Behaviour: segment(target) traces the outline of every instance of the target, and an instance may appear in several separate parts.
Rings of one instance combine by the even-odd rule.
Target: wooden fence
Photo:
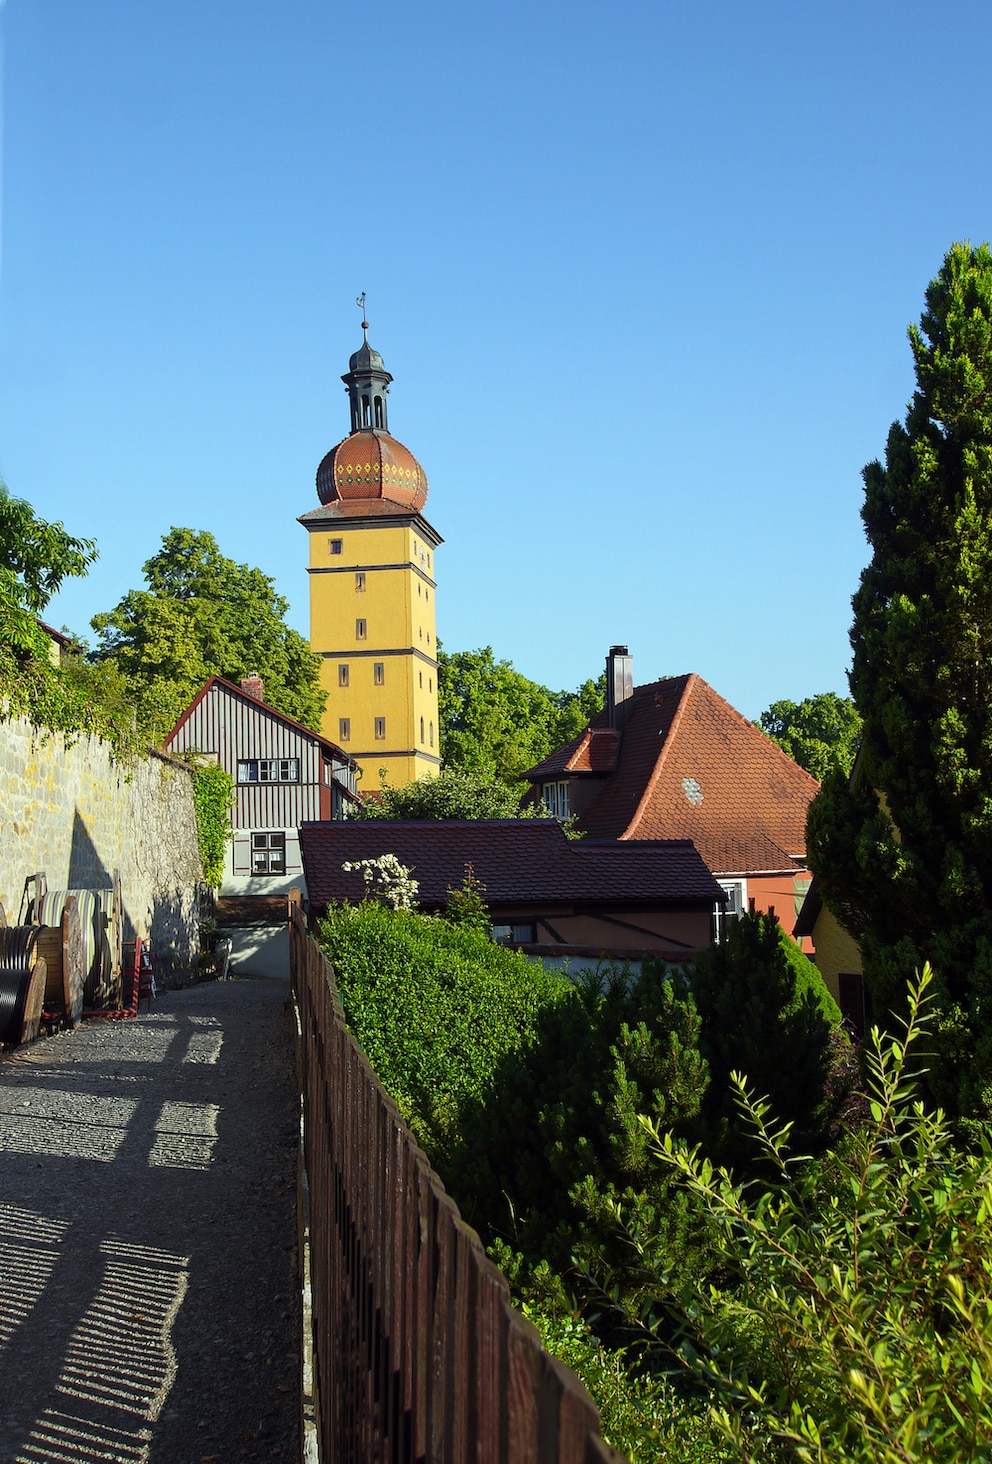
[[[328,1464],[591,1464],[624,1464],[599,1435],[597,1409],[576,1376],[542,1350],[537,1330],[511,1306],[507,1284],[464,1221],[346,1027],[331,967],[306,928],[301,909],[291,909],[291,967],[302,1029],[304,1151],[309,1189],[309,1234],[313,1329],[313,1390],[321,1457]]]

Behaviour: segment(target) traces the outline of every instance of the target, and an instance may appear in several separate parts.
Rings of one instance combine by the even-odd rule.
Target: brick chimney
[[[632,659],[626,645],[615,645],[610,648],[606,661],[606,708],[609,728],[622,728],[626,711],[624,704],[631,698],[633,690],[633,680]]]
[[[255,673],[241,679],[241,689],[248,696],[259,702],[263,702],[263,680]]]

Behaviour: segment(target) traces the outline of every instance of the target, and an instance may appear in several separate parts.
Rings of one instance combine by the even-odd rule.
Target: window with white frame
[[[279,832],[252,832],[251,837],[251,867],[253,875],[284,875],[286,871],[286,832]]]
[[[728,926],[741,918],[746,907],[746,880],[717,879],[717,882],[727,895],[726,904],[722,907],[716,906],[715,911],[716,938],[719,942],[724,939]]]
[[[552,816],[564,821],[568,819],[569,813],[568,782],[564,781],[544,784],[542,790],[542,800],[545,808]]]
[[[300,781],[300,766],[298,758],[276,758],[270,759],[238,760],[238,783],[284,783]]]

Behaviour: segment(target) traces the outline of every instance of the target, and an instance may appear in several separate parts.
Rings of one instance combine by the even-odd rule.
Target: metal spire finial
[[[365,344],[368,344],[367,337],[367,333],[369,326],[366,316],[366,293],[364,291],[356,300],[356,305],[361,309],[363,317],[362,322],[362,327],[365,334]]]

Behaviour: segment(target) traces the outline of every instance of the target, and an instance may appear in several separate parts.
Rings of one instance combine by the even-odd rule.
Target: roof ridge
[[[655,788],[660,779],[662,770],[670,747],[681,722],[686,707],[696,683],[701,679],[695,673],[691,672],[685,676],[685,681],[675,713],[670,722],[660,752],[633,816],[620,837],[625,839],[634,837],[635,832],[646,811]],[[662,680],[677,680],[680,678],[662,678]]]

